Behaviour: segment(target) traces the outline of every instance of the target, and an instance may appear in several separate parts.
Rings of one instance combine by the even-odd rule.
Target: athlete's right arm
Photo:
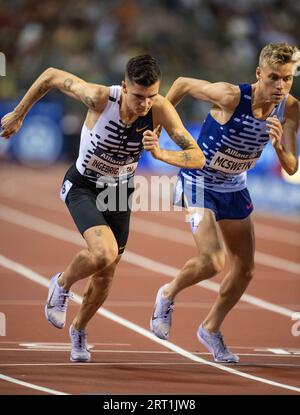
[[[185,95],[189,95],[196,99],[207,101],[221,108],[228,110],[234,110],[238,104],[240,99],[240,90],[238,86],[224,82],[220,82],[212,83],[208,81],[184,77],[178,77],[172,85],[166,96],[167,99],[175,106],[180,102]]]
[[[44,71],[29,89],[23,98],[13,111],[5,115],[1,120],[2,130],[0,135],[4,138],[8,138],[19,130],[26,115],[32,106],[47,93],[55,87],[65,94],[77,100],[82,102],[91,110],[102,112],[107,102],[109,92],[108,87],[86,82],[85,81],[70,73],[54,68],[49,68]]]

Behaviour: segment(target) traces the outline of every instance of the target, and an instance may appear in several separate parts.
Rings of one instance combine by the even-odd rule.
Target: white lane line
[[[117,308],[124,308],[122,307],[131,308],[153,308],[153,301],[132,301],[106,301],[106,305],[110,307]],[[44,304],[44,300],[5,300],[1,301],[0,299],[0,307],[5,305],[6,306],[40,306]],[[212,303],[210,302],[193,303],[176,301],[176,309],[187,309],[206,310],[211,308]],[[253,310],[254,305],[243,303],[239,303],[235,305],[235,310]],[[287,304],[284,306],[292,308],[299,309],[299,304]],[[76,306],[71,303],[70,307]],[[128,274],[124,274],[122,275],[128,276]],[[132,276],[132,273],[129,274]],[[3,274],[3,278],[5,277]]]
[[[132,220],[131,227],[135,228],[135,231],[142,232],[145,227],[147,234],[158,238],[167,239],[181,243],[181,239],[183,239],[187,245],[195,245],[192,237],[191,232],[176,229],[174,226],[167,226],[156,222],[143,219],[135,216]],[[291,245],[300,246],[300,236],[299,232],[291,231],[260,224],[255,224],[255,233],[257,237],[274,242],[285,243]],[[182,222],[184,219],[184,214],[182,217]]]
[[[29,364],[31,363],[15,364],[0,364],[0,366],[7,367],[25,367],[54,366],[59,366],[57,367],[66,366],[81,366],[85,365],[90,367],[99,366],[125,366],[130,365],[139,366],[155,366],[164,365],[168,366],[170,365],[177,366],[181,365],[182,366],[194,366],[198,367],[200,363],[186,362],[142,362],[136,361],[138,362],[105,362],[97,363],[99,362],[79,363],[35,363]],[[259,363],[258,365],[262,368],[271,366],[284,367],[290,367],[295,368],[300,367],[300,365],[296,365],[287,363]],[[242,366],[251,366],[251,362],[239,365]]]
[[[16,342],[17,341],[4,341],[0,340],[0,349],[2,344],[17,344],[18,346],[27,347],[34,347],[40,345],[47,345],[45,344],[54,345],[64,345],[62,344],[68,345],[66,344],[70,345],[70,343],[52,343],[54,342],[48,343],[20,343],[20,340]],[[94,343],[93,341],[93,345],[96,346],[131,346],[131,344],[129,343]],[[44,298],[43,304],[45,305],[45,300]],[[251,350],[254,348],[250,347]],[[238,347],[240,346],[235,346]]]
[[[273,219],[278,219],[278,220],[296,224],[296,225],[300,223],[299,216],[300,215],[288,216],[284,216],[281,214],[276,213],[271,211],[265,212],[261,210],[255,210],[254,213],[255,216],[268,219],[272,218]],[[163,201],[161,202],[167,204],[165,205],[172,206],[172,192],[168,193],[169,192],[162,193],[160,189],[157,187],[153,187],[152,185],[151,190],[151,196],[156,196],[154,197],[159,198]],[[176,219],[178,219],[178,216],[175,216]],[[159,214],[158,212],[154,212],[154,213]],[[147,193],[147,190],[144,192]]]
[[[124,258],[128,262],[134,265],[137,265],[146,269],[174,278],[179,273],[179,269],[170,266],[150,259],[131,252],[125,251]],[[252,295],[244,294],[240,299],[255,306],[287,317],[292,318],[295,313],[295,311],[289,309],[266,301]],[[197,284],[199,286],[218,293],[220,285],[212,281],[205,280]]]
[[[90,344],[89,347],[93,353],[99,353],[130,354],[165,354],[170,355],[177,354],[176,352],[166,351],[154,351],[132,350],[125,350],[95,349],[90,347]],[[0,351],[5,351],[28,352],[41,352],[62,353],[69,352],[71,349],[70,343],[67,347],[61,349],[45,348],[23,348],[24,349],[16,348],[1,348],[0,346]],[[262,357],[269,357],[273,359],[277,357],[282,358],[295,358],[299,360],[299,355],[287,353],[281,355],[277,353],[278,354],[264,353],[243,353],[237,352],[239,356]],[[193,352],[194,355],[207,356],[211,356],[211,353],[207,352]],[[7,364],[0,363],[0,366],[4,366]],[[230,349],[235,349],[229,345]],[[239,367],[240,365],[243,363],[239,363]]]
[[[180,355],[185,357],[189,360],[206,365],[231,374],[251,380],[277,387],[294,391],[300,393],[300,388],[290,385],[285,384],[239,371],[230,367],[208,361],[199,357],[169,341],[159,339],[150,332],[142,327],[116,314],[111,312],[103,307],[101,307],[96,313],[143,336],[167,348],[176,352]],[[45,287],[48,287],[49,281],[48,279],[26,267],[1,255],[0,256],[0,264],[5,267],[23,276],[28,279]],[[82,301],[82,297],[74,293],[73,299],[80,305]]]
[[[135,232],[146,234],[153,237],[183,244],[190,246],[195,246],[192,236],[189,232],[176,229],[172,227],[160,224],[143,219],[137,218],[133,218],[131,224],[131,229]],[[266,266],[286,271],[300,275],[300,264],[268,254],[256,251],[255,255],[255,259],[256,263]]]
[[[50,342],[52,343],[46,342],[48,343],[18,343],[19,347],[24,347],[32,349],[38,348],[39,349],[45,348],[52,349],[57,349],[66,348],[66,346],[69,351],[70,349],[70,343],[56,343]],[[102,346],[131,346],[131,344],[123,343],[95,343],[91,344],[89,344],[89,348],[101,345]],[[1,346],[1,341],[0,343],[0,348]]]
[[[300,233],[298,232],[286,230],[276,227],[268,225],[264,225],[256,222],[255,227],[255,232],[256,236],[263,239],[272,241],[276,241],[282,243],[282,242],[287,244],[292,245],[300,246]]]
[[[21,199],[22,203],[30,206],[41,207],[45,209],[54,211],[59,213],[66,214],[66,209],[62,202],[61,202],[59,198],[57,199],[46,194],[39,198],[34,197],[36,194],[35,190],[31,195],[26,192],[24,195],[24,186],[19,186],[19,190],[11,188],[0,189],[0,195],[5,198],[20,203],[20,194],[22,195]],[[40,190],[38,194],[40,195]]]
[[[121,301],[118,300],[114,301],[106,301],[106,305],[113,307],[140,308],[142,307],[146,308],[153,307],[153,301],[130,301],[132,300],[125,301]],[[14,306],[18,305],[27,306],[39,306],[44,304],[44,300],[25,300],[20,299],[16,300],[0,300],[0,307],[5,305],[10,306],[14,305]],[[205,310],[211,307],[211,302],[203,302],[199,303],[193,302],[194,303],[176,301],[176,308],[203,309]],[[234,309],[252,310],[253,306],[246,304],[237,304]],[[0,285],[1,283],[1,277],[4,279],[5,277],[4,275],[0,277]],[[298,306],[297,304],[292,306]],[[132,273],[129,274],[132,276]]]
[[[289,224],[293,224],[296,226],[300,225],[300,220],[298,216],[294,216],[288,217],[283,214],[275,214],[268,211],[269,212],[258,211],[260,210],[255,210],[253,215],[254,221],[255,219],[260,220],[264,220],[272,219],[282,223],[284,227],[285,223]],[[182,222],[183,220],[182,216],[178,215],[179,214],[174,214],[174,211],[171,211],[170,221],[171,220],[178,222],[178,221]],[[280,226],[270,225],[266,225],[269,226],[273,229],[277,229],[278,231],[285,230],[285,228]],[[161,216],[161,211],[151,211],[151,215],[152,214],[156,216]],[[258,225],[262,224],[260,222],[256,224]]]
[[[58,395],[68,395],[70,394],[48,388],[39,386],[34,384],[22,381],[8,376],[1,374],[0,375],[0,380],[6,381],[12,383],[32,389],[44,392],[49,394]]]
[[[274,242],[282,243],[286,243],[291,245],[300,246],[300,236],[299,232],[291,231],[278,227],[257,223],[255,225],[255,233],[257,237]],[[37,206],[63,214],[66,212],[65,206],[59,201],[59,204],[47,195],[41,199],[34,199],[27,194],[25,196],[22,192],[22,202],[32,206]],[[171,236],[173,233],[178,236],[171,240],[181,242],[182,235],[188,242],[189,245],[191,240],[194,247],[191,234],[190,233],[175,229],[174,227],[169,227],[172,231]],[[19,202],[19,193],[10,189],[12,188],[7,188],[5,189],[0,189],[0,195]],[[158,226],[157,222],[147,220],[148,225],[154,226],[151,234],[151,227],[148,234],[158,237],[164,237],[165,234],[163,234],[154,230]],[[135,226],[134,221],[137,224],[142,225],[144,220],[134,216],[132,225]],[[182,223],[184,221],[185,213],[181,215],[176,216],[176,219]],[[163,228],[166,225],[159,225]],[[149,212],[153,214],[158,212]],[[138,228],[136,231],[141,232]],[[186,235],[182,234],[186,233]]]
[[[267,350],[277,355],[289,355],[291,354],[287,351],[283,349],[277,348],[268,348]]]
[[[19,367],[28,366],[32,367],[37,366],[72,366],[76,365],[81,366],[86,365],[91,367],[96,366],[117,366],[136,365],[140,366],[145,365],[191,365],[199,366],[199,363],[183,362],[142,362],[138,361],[134,362],[121,362],[115,361],[117,362],[105,362],[97,363],[99,362],[77,363],[35,363],[29,364],[31,363],[15,364],[0,364],[1,367]]]
[[[46,235],[81,246],[85,246],[85,243],[82,237],[79,233],[66,228],[21,212],[17,210],[0,205],[0,219],[2,219],[9,222]],[[127,250],[124,254],[122,260],[145,269],[156,272],[167,276],[173,278],[179,273],[179,269],[150,259]],[[248,294],[244,294],[240,299],[255,306],[272,312],[292,318],[295,312],[295,311],[269,302]],[[218,293],[220,285],[215,282],[206,280],[197,284],[198,286]],[[272,264],[274,268],[277,268],[276,263],[276,257],[272,257],[275,259]],[[300,264],[294,264],[299,268],[297,275],[300,273]]]

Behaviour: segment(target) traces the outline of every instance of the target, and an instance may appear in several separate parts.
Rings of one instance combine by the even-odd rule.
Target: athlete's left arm
[[[269,136],[274,147],[282,167],[290,176],[296,173],[298,169],[298,131],[300,124],[300,111],[299,102],[294,98],[290,96],[287,101],[286,106],[285,121],[282,125],[276,117],[269,117],[267,125],[269,128]]]
[[[153,114],[153,118],[155,127],[154,131],[148,130],[144,132],[143,143],[146,150],[151,151],[153,157],[157,159],[178,167],[197,169],[203,168],[205,164],[205,157],[201,150],[193,138],[183,125],[181,120],[177,112],[173,106],[166,98],[159,96],[152,108]],[[158,142],[159,131],[161,127],[165,128],[168,134],[173,140],[182,150],[176,151],[161,149]]]

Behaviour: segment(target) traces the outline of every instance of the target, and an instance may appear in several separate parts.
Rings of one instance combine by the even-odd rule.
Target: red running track
[[[47,284],[51,275],[63,269],[82,245],[83,241],[58,195],[61,181],[67,165],[41,170],[5,165],[0,169],[0,224],[1,228],[0,257],[0,311],[6,320],[6,335],[0,337],[0,394],[175,394],[190,395],[215,394],[300,394],[300,320],[292,320],[293,313],[300,311],[300,289],[299,281],[300,267],[299,248],[300,222],[270,215],[254,214],[257,238],[256,275],[247,291],[248,296],[236,306],[224,322],[223,331],[227,345],[242,359],[238,365],[227,366],[214,363],[211,357],[197,340],[195,333],[198,326],[207,313],[216,296],[216,291],[223,274],[199,286],[189,287],[178,296],[171,336],[169,342],[160,341],[149,333],[149,322],[157,289],[172,278],[187,259],[196,252],[183,212],[133,212],[131,230],[126,252],[117,271],[112,290],[101,314],[97,314],[89,324],[89,343],[92,347],[92,362],[85,364],[74,364],[69,361],[69,344],[68,329],[58,330],[49,325],[44,316],[44,305],[47,294]],[[68,314],[68,326],[76,312],[79,304],[71,302]],[[81,281],[72,287],[75,293],[81,296],[85,282]]]

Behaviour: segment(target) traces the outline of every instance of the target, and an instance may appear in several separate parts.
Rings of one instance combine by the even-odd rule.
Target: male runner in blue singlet
[[[70,328],[71,348],[71,360],[76,362],[89,361],[91,356],[87,347],[86,328],[87,324],[107,297],[116,267],[124,251],[128,236],[130,215],[129,197],[133,190],[132,181],[141,153],[144,149],[150,151],[155,158],[176,166],[190,168],[202,168],[205,161],[202,151],[184,127],[176,111],[167,99],[159,95],[161,73],[157,63],[150,55],[141,55],[129,60],[126,67],[125,80],[122,84],[109,87],[88,83],[69,73],[53,68],[47,69],[35,82],[25,95],[14,111],[4,116],[1,122],[3,128],[2,137],[7,138],[19,130],[26,115],[32,105],[53,88],[57,88],[62,92],[84,103],[89,109],[82,129],[79,155],[76,162],[66,173],[60,194],[62,199],[66,204],[76,225],[86,241],[87,248],[80,251],[62,273],[56,274],[51,280],[45,312],[47,320],[57,328],[64,328],[66,320],[66,311],[71,287],[75,282],[90,276],[84,295],[83,302]],[[163,126],[170,136],[183,149],[178,151],[163,150],[159,147],[157,132]],[[112,206],[105,204],[106,197],[116,201],[116,205]]]
[[[213,354],[215,361],[235,363],[240,359],[227,349],[220,331],[220,327],[225,317],[243,294],[253,276],[255,247],[253,225],[250,216],[253,206],[246,184],[246,171],[253,167],[267,143],[271,141],[282,167],[291,176],[298,170],[298,155],[297,134],[299,126],[299,102],[289,94],[292,85],[296,62],[300,63],[298,48],[282,43],[267,45],[262,49],[256,74],[257,82],[253,84],[234,85],[222,82],[215,83],[189,78],[177,78],[166,96],[176,106],[185,95],[210,102],[213,106],[202,126],[198,144],[206,157],[205,167],[201,170],[181,169],[175,192],[175,203],[181,202],[191,212],[190,217],[193,234],[198,250],[198,256],[189,259],[175,279],[159,289],[153,314],[150,322],[153,333],[163,339],[167,339],[170,331],[174,299],[178,293],[187,287],[214,276],[224,268],[225,254],[220,237],[220,229],[230,261],[230,271],[222,281],[217,299],[197,331],[198,340]],[[203,193],[204,198],[196,197]]]

